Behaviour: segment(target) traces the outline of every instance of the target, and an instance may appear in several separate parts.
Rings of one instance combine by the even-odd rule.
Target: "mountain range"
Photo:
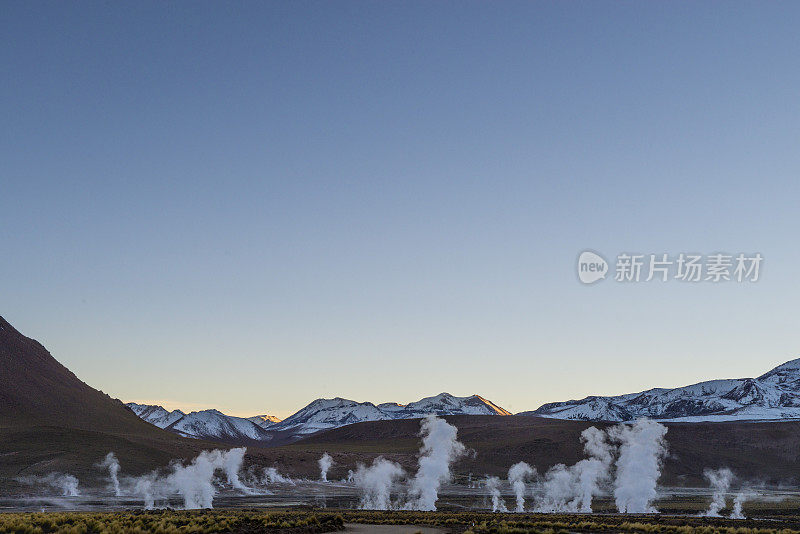
[[[154,405],[145,405],[133,403],[126,404],[136,415],[160,428],[171,431],[185,437],[214,440],[235,443],[262,442],[271,440],[273,436],[258,424],[248,419],[226,415],[214,409],[191,412],[187,414],[179,410],[169,411],[160,406]]]
[[[591,421],[627,421],[645,417],[653,419],[680,422],[745,421],[759,421],[800,419],[800,358],[785,363],[756,378],[711,380],[684,387],[668,389],[657,388],[635,393],[616,396],[591,396],[583,399],[545,404],[536,410],[518,415],[535,415],[552,418]]]
[[[644,417],[678,422],[757,421],[800,419],[800,358],[781,365],[757,378],[727,379],[713,380],[678,388],[659,388],[617,396],[590,396],[583,399],[545,404],[536,410],[516,414],[582,421],[628,421]],[[228,416],[216,410],[206,410],[185,414],[179,410],[169,411],[160,406],[127,403],[135,413],[147,421],[183,436],[232,442],[259,442],[263,444],[280,436],[276,443],[284,443],[321,431],[361,422],[420,418],[429,414],[444,415],[513,415],[506,410],[480,396],[456,397],[446,392],[407,404],[358,402],[341,398],[315,400],[283,421],[273,416],[264,415],[245,418]]]
[[[268,442],[280,435],[282,442],[291,441],[312,433],[360,422],[420,418],[430,414],[441,415],[512,415],[508,411],[477,395],[465,397],[456,397],[448,393],[441,394],[404,405],[396,403],[384,403],[376,405],[369,402],[359,402],[341,398],[316,400],[283,421],[273,416],[263,415],[246,418],[228,416],[214,409],[185,413],[179,410],[169,411],[158,405],[127,404],[139,417],[159,427],[186,437],[213,439],[229,442]]]

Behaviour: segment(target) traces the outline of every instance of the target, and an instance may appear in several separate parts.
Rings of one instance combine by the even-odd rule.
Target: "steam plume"
[[[545,478],[542,484],[543,495],[537,504],[536,511],[541,512],[572,512],[577,511],[575,507],[575,502],[577,483],[576,476],[572,469],[563,464],[557,464],[550,468],[545,475]]]
[[[246,448],[239,448],[226,451],[204,451],[199,455],[188,465],[184,466],[179,463],[172,463],[173,471],[166,480],[168,486],[183,497],[185,509],[211,508],[216,489],[213,484],[214,473],[218,470],[222,470],[226,475],[228,483],[235,488],[250,494],[251,490],[242,484],[238,476],[238,472],[241,467]]]
[[[514,490],[516,497],[516,507],[515,511],[520,513],[524,511],[525,493],[525,489],[526,480],[534,476],[536,471],[531,466],[524,462],[519,462],[513,465],[512,465],[508,472],[508,479]]]
[[[144,507],[147,510],[152,510],[155,505],[154,487],[157,480],[157,474],[154,472],[149,474],[136,478],[134,484],[132,492],[134,495],[142,498]]]
[[[608,478],[613,455],[613,448],[606,440],[606,434],[593,426],[581,432],[581,440],[584,444],[584,451],[589,457],[578,462],[570,468],[560,463],[553,467],[546,473],[542,487],[544,494],[537,507],[538,512],[573,512],[592,513],[591,505],[594,496],[600,494],[600,484]]]
[[[616,464],[617,470],[614,495],[619,513],[651,513],[656,511],[652,504],[657,495],[656,486],[660,473],[662,460],[666,452],[665,436],[667,428],[656,422],[644,418],[631,425],[621,424],[609,429],[609,436],[611,440],[620,444],[620,454]]]
[[[407,509],[427,511],[435,511],[438,497],[438,491],[442,483],[451,480],[450,465],[466,451],[464,445],[457,441],[457,428],[449,424],[444,420],[434,416],[429,416],[421,421],[421,435],[423,439],[423,444],[420,450],[419,467],[415,477],[412,481],[409,492],[411,499],[406,505]]]
[[[183,497],[185,509],[211,508],[216,491],[212,483],[215,470],[219,467],[218,463],[218,454],[214,454],[207,451],[204,451],[187,466],[183,466],[178,463],[173,463],[173,472],[167,479],[168,485]]]
[[[486,485],[492,499],[492,512],[506,512],[508,511],[502,497],[499,489],[500,483],[500,478],[492,476],[486,476]]]
[[[585,513],[591,513],[592,498],[600,493],[600,483],[608,477],[608,472],[613,458],[612,447],[606,442],[606,433],[594,427],[589,427],[581,433],[581,440],[584,444],[584,452],[590,457],[577,463],[574,469],[579,487],[574,506],[579,511]]]
[[[327,475],[328,471],[333,464],[334,463],[332,458],[326,451],[318,461],[319,466],[321,471],[320,478],[323,482],[327,482]]]
[[[54,473],[43,476],[28,476],[15,478],[18,482],[30,485],[34,485],[38,484],[45,485],[60,491],[63,496],[75,497],[80,496],[80,492],[78,488],[79,482],[77,478],[70,474]]]
[[[362,491],[362,496],[359,507],[363,509],[386,510],[391,508],[390,492],[394,481],[404,475],[404,471],[398,464],[378,456],[369,468],[360,463],[352,477],[356,484]]]
[[[709,481],[714,491],[709,509],[703,515],[711,517],[720,517],[720,511],[726,506],[726,494],[730,487],[733,478],[733,474],[731,470],[726,468],[716,470],[706,469],[703,474]],[[741,503],[739,512],[741,513]]]
[[[743,513],[742,506],[745,501],[755,496],[755,493],[745,492],[740,492],[735,496],[733,504],[733,508],[730,517],[732,519],[745,519],[745,515]]]
[[[280,474],[275,467],[264,468],[265,481],[266,483],[275,484],[295,484],[292,480]]]
[[[114,491],[115,496],[119,497],[121,495],[120,486],[118,475],[120,469],[120,465],[114,453],[110,451],[99,464],[100,467],[108,469],[110,478]]]
[[[227,481],[232,487],[247,494],[253,493],[252,489],[244,485],[241,481],[238,474],[243,464],[246,451],[245,447],[231,449],[228,451],[213,451],[219,455],[219,462],[226,475]]]

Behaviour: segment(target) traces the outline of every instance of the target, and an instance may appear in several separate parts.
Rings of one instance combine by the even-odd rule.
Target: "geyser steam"
[[[657,495],[656,486],[660,474],[661,464],[666,451],[665,436],[668,428],[654,421],[642,419],[631,425],[621,424],[611,428],[608,433],[611,440],[620,444],[620,454],[616,464],[617,471],[614,494],[619,513],[651,513],[656,511],[651,504]]]
[[[318,461],[319,466],[321,471],[320,478],[323,482],[328,482],[327,475],[328,471],[333,464],[334,463],[332,458],[326,451]]]
[[[113,452],[109,452],[105,457],[98,465],[103,468],[108,469],[109,475],[113,488],[115,496],[119,497],[121,495],[120,486],[118,475],[120,468],[119,462]]]
[[[146,509],[154,508],[156,498],[162,498],[177,494],[182,497],[185,509],[211,508],[214,495],[216,494],[215,475],[218,471],[224,473],[227,484],[234,489],[247,494],[254,492],[242,482],[239,475],[247,448],[235,448],[227,451],[215,450],[202,452],[188,464],[184,465],[179,461],[173,461],[170,465],[171,472],[166,476],[161,476],[155,471],[139,477],[123,477],[124,484],[120,484],[119,475],[120,465],[114,453],[109,453],[97,465],[107,469],[116,495],[122,495],[121,486],[125,486],[126,492],[141,498]],[[19,482],[30,484],[44,484],[57,489],[65,496],[79,496],[78,479],[70,474],[52,473],[44,477],[31,476],[17,478]]]
[[[243,464],[246,451],[245,447],[231,449],[227,452],[221,451],[213,451],[219,455],[219,460],[226,475],[227,481],[232,487],[247,494],[253,493],[252,489],[244,485],[241,481],[238,474]]]
[[[592,498],[600,492],[600,483],[608,477],[608,472],[613,458],[611,446],[607,442],[605,433],[594,427],[589,427],[581,433],[581,440],[584,444],[584,452],[590,457],[577,463],[574,467],[579,489],[575,505],[579,512],[591,513]]]
[[[392,486],[395,480],[403,476],[404,472],[400,465],[378,456],[369,468],[360,463],[352,477],[356,484],[362,491],[362,495],[359,505],[361,509],[387,510],[391,508],[391,502],[390,495]]]
[[[154,472],[134,479],[132,494],[142,498],[144,507],[147,510],[152,510],[155,506],[155,491],[154,487],[158,478],[157,474]]]
[[[271,484],[290,484],[294,485],[294,481],[280,474],[275,467],[264,468],[264,482]]]
[[[536,511],[548,513],[557,512],[573,512],[577,511],[577,477],[572,469],[563,464],[557,464],[550,468],[547,472],[541,486],[543,494],[537,504]]]
[[[64,496],[79,496],[80,494],[78,487],[79,481],[75,476],[68,474],[59,476],[56,483],[58,487],[62,489]]]
[[[247,493],[253,492],[241,483],[238,473],[242,465],[246,448],[238,448],[227,451],[202,451],[189,465],[184,466],[179,463],[172,463],[173,472],[167,477],[166,482],[169,488],[183,496],[185,509],[211,508],[216,489],[213,484],[214,475],[217,470],[222,470],[226,475],[228,483],[233,487]]]
[[[719,470],[705,469],[704,474],[705,478],[708,479],[714,491],[712,497],[712,501],[707,511],[703,515],[710,517],[720,517],[720,511],[725,507],[726,501],[726,494],[730,488],[731,483],[733,479],[733,474],[731,470],[727,468],[717,469]],[[741,514],[741,502],[739,508],[739,514]]]
[[[80,492],[78,488],[79,482],[77,478],[70,474],[64,474],[55,472],[44,476],[28,476],[15,478],[18,482],[30,485],[42,484],[51,487],[60,491],[63,496],[68,497],[75,497],[80,496]]]
[[[742,491],[735,496],[734,500],[733,507],[730,517],[732,519],[746,519],[742,509],[742,506],[745,501],[754,497],[756,494],[748,491]]]
[[[499,489],[500,483],[500,478],[493,476],[486,476],[486,485],[492,500],[492,512],[506,512],[508,511],[502,497]]]
[[[519,462],[513,465],[512,465],[508,472],[508,479],[515,493],[516,499],[516,507],[515,511],[520,513],[524,511],[525,494],[526,480],[534,476],[536,472],[531,466],[524,462]]]
[[[589,457],[569,467],[562,464],[555,465],[546,473],[542,488],[544,493],[537,507],[538,512],[574,512],[591,513],[592,498],[600,493],[600,483],[607,478],[613,457],[612,447],[606,440],[606,434],[593,426],[581,432],[581,440],[584,444],[584,451]]]
[[[426,511],[435,511],[438,497],[438,491],[442,483],[449,481],[451,477],[450,465],[466,451],[464,445],[457,441],[457,428],[449,424],[444,420],[434,416],[427,416],[421,423],[421,435],[423,439],[423,444],[420,451],[419,468],[415,477],[411,482],[409,491],[410,501],[405,505],[407,509]]]

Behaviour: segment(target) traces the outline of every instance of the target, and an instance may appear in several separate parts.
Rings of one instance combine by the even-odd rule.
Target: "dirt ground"
[[[344,532],[347,534],[415,534],[419,533],[424,534],[444,534],[445,531],[435,528],[422,526],[406,525],[377,525],[363,524],[345,523],[346,529]]]

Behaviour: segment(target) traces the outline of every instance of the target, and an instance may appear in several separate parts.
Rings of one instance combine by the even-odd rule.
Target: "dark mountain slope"
[[[138,474],[168,463],[170,459],[191,457],[204,448],[215,447],[212,443],[181,438],[143,421],[119,401],[88,386],[52,357],[41,344],[22,335],[0,316],[0,477],[5,477],[2,486],[9,486],[8,479],[24,474],[39,474],[54,471],[66,471],[90,478],[101,474],[93,465],[111,450],[117,454],[126,472]]]
[[[144,422],[119,401],[90,387],[77,378],[72,372],[55,360],[40,343],[21,334],[0,316],[0,426],[43,424],[105,432],[120,432],[133,433],[145,436],[158,436],[163,433],[153,426]]]

